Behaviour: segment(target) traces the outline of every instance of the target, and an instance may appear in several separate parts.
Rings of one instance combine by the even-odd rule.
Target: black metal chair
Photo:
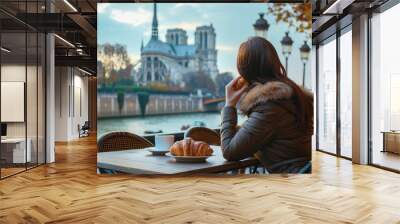
[[[84,125],[82,126],[81,127],[78,123],[78,126],[79,138],[83,137],[87,137],[89,135],[90,125],[89,121],[85,121]]]
[[[300,157],[283,161],[275,164],[266,168],[269,173],[278,173],[285,172],[283,173],[302,174],[307,174],[311,173],[312,168],[312,164],[309,157]]]

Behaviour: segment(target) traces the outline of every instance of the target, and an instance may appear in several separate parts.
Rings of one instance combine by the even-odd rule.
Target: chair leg
[[[243,169],[239,169],[239,174],[245,174],[246,172],[246,168],[241,168]]]
[[[255,165],[251,171],[251,167],[250,170],[251,175],[252,174],[255,174],[259,172],[257,172],[258,166],[259,165]]]
[[[117,173],[113,170],[101,168],[98,168],[98,174],[115,174]]]

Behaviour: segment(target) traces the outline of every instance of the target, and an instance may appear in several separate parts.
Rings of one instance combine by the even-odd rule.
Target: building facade
[[[169,82],[175,84],[181,84],[184,74],[195,72],[200,72],[213,78],[218,74],[216,42],[216,35],[215,30],[212,24],[197,27],[195,31],[195,40],[193,44],[188,44],[188,36],[185,30],[178,28],[168,29],[166,35],[165,42],[159,39],[158,30],[157,7],[154,3],[153,13],[152,32],[151,38],[147,44],[141,46],[141,55],[139,71],[136,76],[136,81],[144,85],[153,82]]]

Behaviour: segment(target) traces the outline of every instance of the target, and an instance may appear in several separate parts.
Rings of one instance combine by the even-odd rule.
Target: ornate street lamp
[[[253,25],[255,31],[255,35],[260,37],[267,38],[267,32],[270,25],[266,19],[264,19],[264,13],[259,13],[260,19],[259,17]]]
[[[302,81],[303,87],[305,87],[305,83],[306,69],[306,64],[309,58],[310,52],[311,50],[308,44],[307,45],[307,41],[304,41],[304,43],[300,48],[300,56],[303,63],[303,83]]]
[[[286,62],[285,65],[286,72],[288,73],[288,58],[290,55],[292,51],[292,49],[293,41],[289,35],[289,32],[286,32],[286,34],[281,41],[282,47],[282,52],[285,57]]]

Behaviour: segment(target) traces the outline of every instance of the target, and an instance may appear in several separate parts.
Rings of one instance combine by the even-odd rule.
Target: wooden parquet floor
[[[400,175],[368,166],[352,165],[350,161],[345,160],[321,153],[315,152],[313,162],[314,173],[310,175],[283,176],[279,175],[263,176],[219,177],[159,178],[123,176],[101,176],[96,174],[96,153],[95,138],[91,137],[80,141],[57,145],[56,163],[40,167],[7,179],[0,181],[0,223],[167,223],[346,223],[400,223]]]

